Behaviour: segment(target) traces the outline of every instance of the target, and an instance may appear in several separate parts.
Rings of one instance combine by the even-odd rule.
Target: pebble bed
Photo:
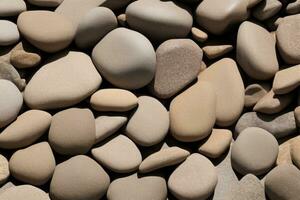
[[[102,0],[0,0],[0,200],[196,200],[300,200],[300,138],[299,134],[300,120],[300,0]]]

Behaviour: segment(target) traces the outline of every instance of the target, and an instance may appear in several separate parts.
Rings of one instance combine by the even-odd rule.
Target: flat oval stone
[[[85,199],[92,200],[99,200],[105,194],[110,183],[110,178],[101,166],[95,161],[87,156],[81,155],[73,157],[66,161],[58,165],[55,169],[52,180],[50,186],[50,196],[52,200],[81,200]]]
[[[295,200],[299,197],[300,193],[300,173],[299,171],[294,165],[290,164],[283,164],[285,165],[280,165],[275,168],[269,173],[267,175],[265,181],[265,191],[270,200],[290,200],[295,199]]]
[[[300,64],[300,36],[298,33],[298,31],[300,27],[300,14],[296,14],[298,15],[294,15],[286,17],[280,22],[276,31],[277,44],[279,52],[284,61],[289,64]]]
[[[206,141],[202,143],[198,149],[199,152],[204,155],[211,158],[216,158],[220,156],[229,148],[232,141],[232,133],[230,130],[224,129],[213,129],[211,134]]]
[[[169,126],[169,114],[165,107],[156,99],[152,97],[148,96],[140,96],[138,99],[138,107],[128,122],[125,129],[126,135],[136,143],[143,146],[151,146],[160,142],[164,139],[168,132]]]
[[[36,6],[45,7],[56,7],[60,5],[64,0],[28,0],[29,3]]]
[[[77,30],[75,40],[76,45],[81,48],[87,48],[95,46],[104,36],[112,30],[116,28],[118,24],[117,21],[115,14],[109,9],[104,7],[97,7],[92,9],[87,13],[86,13],[80,21]]]
[[[72,155],[83,154],[87,153],[95,142],[95,122],[93,114],[89,109],[69,108],[71,109],[64,110],[57,113],[53,116],[52,121],[50,127],[48,139],[50,144],[54,151],[60,154],[65,155]]]
[[[17,86],[20,91],[23,91],[26,85],[26,83],[25,79],[21,79],[20,75],[17,70],[13,66],[9,64],[4,62],[0,62],[0,79],[4,79],[8,80],[12,82]]]
[[[155,52],[152,45],[148,39],[140,33],[124,28],[117,28],[110,32],[97,44],[93,50],[92,55],[93,60],[100,73],[106,78],[109,82],[118,87],[128,89],[137,89],[145,86],[153,79],[155,72],[156,57]]]
[[[197,78],[198,73],[199,75],[202,58],[203,53],[200,47],[193,41],[189,39],[171,39],[166,41],[159,46],[156,51],[156,70],[154,79],[153,84],[153,90],[155,95],[160,98],[169,98],[177,93]]]
[[[273,90],[270,90],[268,93],[257,102],[253,109],[253,111],[269,114],[274,114],[279,112],[286,108],[292,101],[294,96],[293,94],[276,95]]]
[[[7,149],[15,149],[25,147],[32,144],[42,136],[49,129],[52,117],[49,113],[39,110],[29,110],[18,116],[18,118],[1,132],[0,137],[0,147]]]
[[[191,31],[193,39],[199,42],[205,42],[208,38],[208,34],[202,30],[196,27],[192,27]]]
[[[63,49],[67,47],[72,41],[75,35],[75,28],[71,22],[65,17],[54,12],[48,11],[29,11],[20,14],[18,18],[17,24],[20,31],[23,36],[34,46],[46,52],[52,53]]]
[[[11,187],[6,190],[2,193],[1,192],[0,197],[1,199],[10,200],[14,200],[18,199],[27,200],[50,200],[50,199],[47,193],[40,189],[31,185],[18,185],[20,186]]]
[[[138,103],[138,98],[131,92],[127,90],[113,88],[111,89],[102,89],[96,92],[91,96],[90,103],[93,109],[97,110],[98,111],[110,111],[123,112],[128,111],[136,107]]]
[[[5,182],[6,184],[6,182],[10,175],[9,165],[8,160],[4,156],[0,154],[0,185],[3,185]],[[0,194],[1,196],[1,192]]]
[[[17,25],[12,22],[11,22],[7,20],[0,20],[0,46],[6,46],[11,45],[19,41],[20,36],[19,33]],[[1,6],[1,2],[0,4]]]
[[[121,116],[100,116],[95,119],[96,126],[96,143],[100,142],[101,141],[118,131],[127,121],[127,117]]]
[[[131,28],[140,32],[153,40],[162,41],[173,38],[182,38],[186,36],[190,31],[192,27],[193,21],[192,15],[190,13],[185,7],[177,3],[170,1],[166,1],[154,0],[152,1],[144,0],[132,2],[126,9],[126,18],[128,23]]]
[[[300,86],[300,75],[299,77],[300,71],[300,65],[296,65],[279,71],[276,73],[273,82],[273,87],[274,93],[279,94],[285,94],[290,92],[294,90],[299,86]]]
[[[267,30],[260,26],[248,21],[241,23],[238,31],[236,53],[237,61],[245,72],[247,73],[247,75],[254,79],[261,80],[266,80],[272,78],[279,69],[279,65],[276,56],[275,41],[273,37]]]
[[[214,59],[222,56],[228,53],[233,50],[233,46],[231,45],[209,45],[204,47],[203,46],[203,51],[207,58],[210,59]]]
[[[0,98],[0,128],[4,127],[13,121],[17,116],[23,104],[23,99],[22,95],[16,86],[11,82],[7,80],[1,79],[0,80],[0,89],[1,93]]]
[[[235,61],[229,58],[225,58],[216,62],[210,66],[205,70],[198,75],[198,80],[203,81],[201,80],[211,83],[216,93],[217,98],[216,113],[216,124],[220,126],[230,126],[239,118],[244,106],[244,84]],[[224,80],[227,80],[225,85]]]
[[[238,135],[245,129],[249,127],[258,127],[266,130],[272,134],[277,138],[281,138],[296,133],[297,128],[296,125],[295,119],[294,112],[281,113],[270,115],[266,114],[262,114],[254,112],[247,112],[242,115],[236,124],[235,128],[235,132],[237,136]],[[277,125],[280,124],[280,126]]]
[[[178,164],[184,161],[190,154],[188,151],[178,147],[175,146],[173,147],[166,148],[152,154],[143,160],[139,167],[139,172],[142,173],[147,173],[166,167]]]
[[[10,171],[12,176],[18,180],[27,183],[34,185],[42,185],[46,183],[51,178],[54,171],[56,165],[55,158],[51,149],[50,145],[46,142],[41,142],[43,143],[38,143],[24,149],[19,150],[14,153],[10,159],[9,164]]]
[[[177,140],[186,142],[197,141],[202,139],[208,136],[211,132],[216,120],[216,96],[213,86],[207,82],[201,81],[195,84],[173,99],[170,105],[170,130],[172,134]]]
[[[246,87],[245,90],[245,107],[251,107],[255,105],[261,98],[267,94],[271,87],[267,84],[262,84],[254,83],[256,84],[251,84]]]
[[[59,54],[50,62],[42,67],[37,71],[29,82],[24,92],[24,98],[27,105],[32,108],[41,109],[53,109],[71,106],[78,103],[92,94],[98,89],[102,81],[101,77],[92,62],[89,56],[83,53],[70,51],[71,52]]]
[[[26,11],[26,2],[25,4],[24,0],[1,0],[0,3],[0,16],[3,17],[16,16],[20,14],[22,12]]]
[[[142,161],[142,157],[140,152],[136,145],[127,137],[123,135],[119,135],[110,140],[106,142],[100,146],[92,149],[92,154],[95,159],[101,164],[107,168],[115,172],[120,173],[128,173],[136,170]]]
[[[141,176],[135,173],[135,174],[121,178],[116,179],[111,183],[107,192],[107,199],[110,200],[140,200],[141,198],[144,200],[165,200],[167,197],[167,187],[165,179],[163,177],[154,175],[145,176]]]
[[[292,160],[296,167],[300,168],[300,146],[299,148],[300,142],[300,137],[298,136],[296,137],[294,137],[290,144],[290,151]]]
[[[257,127],[251,127],[242,131],[233,144],[232,149],[232,156],[231,154],[233,168],[241,174],[245,175],[249,173],[256,175],[260,175],[264,174],[270,170],[275,162],[276,161],[279,149],[277,140],[275,138],[272,134],[265,130]]]
[[[187,158],[183,163],[176,168],[170,176],[168,182],[168,188],[170,191],[177,199],[182,200],[186,199],[193,200],[206,199],[213,193],[215,188],[217,184],[218,178],[216,170],[213,164],[205,157],[197,153],[194,153]]]

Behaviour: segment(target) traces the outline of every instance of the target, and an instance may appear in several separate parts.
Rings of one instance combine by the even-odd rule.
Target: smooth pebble
[[[256,83],[248,85],[245,89],[245,107],[251,107],[255,105],[258,101],[268,93],[271,87],[269,84],[265,84]]]
[[[0,61],[0,79],[4,79],[8,80],[12,82],[17,86],[20,91],[23,91],[26,85],[26,83],[25,79],[21,79],[21,78],[17,70],[11,65],[7,63],[3,62],[1,63]]]
[[[20,36],[19,33],[17,25],[10,21],[6,20],[0,20],[0,46],[6,46],[11,45],[19,41]],[[1,2],[0,5],[1,7]]]
[[[17,16],[18,15],[22,12],[26,11],[27,10],[26,3],[25,4],[24,0],[1,0],[0,3],[0,16],[3,17]]]
[[[0,194],[0,199],[7,200],[15,200],[19,199],[26,200],[50,200],[50,199],[47,193],[40,189],[31,185],[18,185],[18,186],[7,188],[4,192]]]
[[[204,46],[203,49],[204,54],[205,54],[208,59],[214,59],[220,57],[221,57],[226,54],[232,51],[233,50],[233,46],[231,45],[207,45],[209,46]]]
[[[2,186],[5,182],[6,184],[6,182],[10,175],[9,164],[9,163],[5,156],[4,156],[0,154],[0,186]],[[1,196],[1,192],[0,194]]]

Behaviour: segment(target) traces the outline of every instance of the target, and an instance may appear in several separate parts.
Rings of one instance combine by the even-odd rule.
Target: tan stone
[[[252,84],[248,85],[245,89],[245,107],[251,107],[255,105],[260,99],[268,93],[271,88],[271,87],[269,84],[265,83],[261,84],[257,83],[258,84]]]
[[[19,186],[11,187],[9,188],[2,193],[0,195],[0,199],[11,200],[21,199],[24,200],[50,200],[50,199],[47,193],[40,189],[31,185],[17,185]]]
[[[233,50],[233,46],[231,45],[213,45],[209,46],[206,46],[202,48],[204,53],[205,54],[207,58],[212,59],[214,59],[222,56]]]
[[[8,160],[4,156],[0,154],[0,186],[4,184],[4,182],[5,184],[8,178],[9,178],[10,172],[9,168],[9,164]]]
[[[208,38],[208,34],[204,32],[204,31],[198,28],[194,27],[192,27],[191,31],[193,39],[197,41],[198,42],[205,42]]]

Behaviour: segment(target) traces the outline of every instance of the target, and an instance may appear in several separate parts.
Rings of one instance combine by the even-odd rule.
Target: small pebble
[[[117,16],[118,25],[119,24],[121,26],[126,27],[127,23],[126,19],[126,15],[127,14],[123,13]]]
[[[208,34],[201,30],[201,29],[194,27],[193,26],[191,30],[193,39],[197,41],[198,42],[205,42],[208,38]]]
[[[210,59],[214,59],[222,56],[233,50],[233,46],[231,45],[209,45],[211,46],[207,46],[203,47],[203,51],[207,58]]]

